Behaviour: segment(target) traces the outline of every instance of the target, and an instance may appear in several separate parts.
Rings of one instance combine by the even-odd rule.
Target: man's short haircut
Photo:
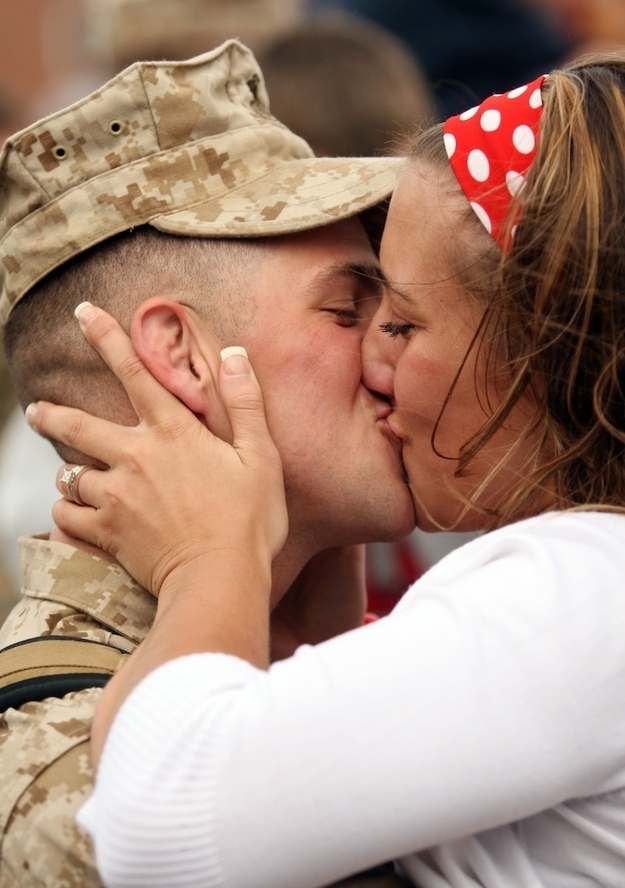
[[[252,269],[256,267],[274,239],[214,239],[183,237],[164,234],[148,226],[142,226],[113,237],[75,257],[55,270],[31,290],[14,308],[5,327],[4,346],[15,387],[22,406],[40,398],[83,408],[118,421],[132,422],[134,414],[119,384],[102,360],[83,338],[73,313],[79,302],[90,301],[113,314],[127,331],[134,312],[141,302],[155,295],[167,296],[190,307],[210,322],[217,335],[225,339],[234,337],[252,321],[255,307],[246,285]]]

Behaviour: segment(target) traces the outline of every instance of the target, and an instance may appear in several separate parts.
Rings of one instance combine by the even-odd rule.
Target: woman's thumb
[[[262,393],[245,349],[240,346],[232,346],[221,350],[220,392],[229,417],[232,428],[235,448],[248,445],[255,450],[259,449],[264,450],[267,444],[272,444],[266,423]]]

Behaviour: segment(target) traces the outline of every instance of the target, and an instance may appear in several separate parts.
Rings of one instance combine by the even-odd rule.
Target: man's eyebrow
[[[312,286],[328,283],[340,277],[352,277],[373,296],[380,296],[382,288],[385,284],[379,265],[373,262],[350,263],[350,262],[336,264],[323,270],[312,280]]]

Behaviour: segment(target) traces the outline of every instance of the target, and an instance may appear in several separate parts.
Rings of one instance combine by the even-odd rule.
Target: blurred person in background
[[[221,44],[224,40],[236,37],[255,51],[278,34],[292,27],[303,19],[302,1],[298,0],[83,0],[84,45],[88,53],[113,74],[138,60],[186,59],[209,50]]]
[[[0,430],[3,427],[11,411],[17,404],[17,399],[14,392],[3,355],[0,355]],[[18,113],[14,102],[4,93],[0,90],[0,148],[6,139],[20,127]],[[0,603],[0,615],[3,609]]]
[[[527,5],[548,18],[554,27],[569,38],[572,45],[569,53],[571,57],[592,52],[611,51],[625,46],[625,3],[621,0],[525,0]]]
[[[317,155],[334,156],[370,156],[402,152],[403,139],[417,127],[426,126],[434,121],[436,114],[434,100],[427,77],[405,45],[386,29],[355,16],[329,15],[305,22],[271,40],[256,54],[267,84],[273,114],[310,144]]]
[[[520,0],[386,0],[307,0],[307,13],[312,16],[323,10],[338,9],[357,14],[386,28],[404,40],[426,72],[433,87],[438,113],[441,119],[464,110],[468,105],[477,103],[493,92],[502,92],[517,83],[532,79],[553,67],[570,51],[570,40],[538,10],[529,7]]]
[[[10,556],[3,551],[4,547],[0,547],[0,623],[4,621],[5,617],[18,599],[18,592],[19,586]],[[10,377],[3,352],[0,352],[0,467],[2,459],[1,437],[4,433],[7,422],[18,405],[17,400]],[[20,127],[20,118],[15,102],[4,93],[0,93],[0,147],[8,137]],[[37,440],[22,418],[22,422],[29,438]],[[2,505],[2,497],[0,492],[0,515],[5,515],[7,511]],[[11,550],[11,556],[15,547],[14,543],[6,548]],[[18,409],[21,418],[23,413]]]

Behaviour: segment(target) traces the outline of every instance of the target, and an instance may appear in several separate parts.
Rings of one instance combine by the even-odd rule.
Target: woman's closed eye
[[[415,328],[415,324],[405,323],[396,324],[389,321],[379,325],[380,330],[394,339],[398,337],[407,335],[409,332]]]

